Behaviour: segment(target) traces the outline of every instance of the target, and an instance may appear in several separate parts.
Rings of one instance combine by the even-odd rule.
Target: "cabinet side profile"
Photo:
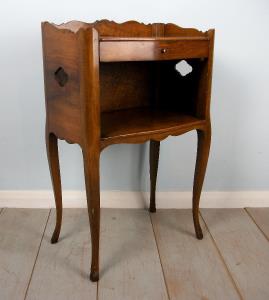
[[[46,22],[42,23],[42,33],[44,65],[45,96],[46,100],[47,126],[48,131],[55,134],[58,137],[73,143],[81,143],[81,136],[80,129],[81,121],[80,86],[79,63],[79,52],[77,39],[77,35],[67,30],[61,30]]]

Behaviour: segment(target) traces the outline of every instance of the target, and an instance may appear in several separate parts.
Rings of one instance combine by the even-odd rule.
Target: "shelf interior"
[[[101,121],[101,139],[108,144],[113,143],[118,138],[131,138],[146,135],[150,135],[166,133],[169,135],[176,132],[190,128],[194,129],[202,126],[206,122],[200,116],[204,115],[201,110],[202,102],[205,97],[201,92],[200,88],[204,82],[199,79],[201,74],[206,74],[206,62],[198,59],[191,59],[186,62],[192,70],[183,76],[177,69],[177,65],[180,61],[150,62],[146,61],[140,62],[126,62],[100,63],[100,99]]]
[[[101,115],[101,139],[107,139],[121,137],[139,136],[139,135],[159,133],[172,132],[183,127],[202,125],[205,121],[192,116],[175,111],[153,109],[149,107],[145,107],[143,108],[136,108],[107,112],[103,112]]]

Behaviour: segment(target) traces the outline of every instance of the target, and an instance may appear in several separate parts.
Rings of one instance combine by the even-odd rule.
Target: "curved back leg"
[[[211,139],[211,130],[209,125],[208,128],[204,130],[197,130],[198,141],[197,152],[195,172],[194,176],[193,193],[193,218],[196,235],[197,239],[202,239],[203,235],[201,227],[199,221],[199,205],[201,192],[204,180],[208,159],[210,147]]]
[[[50,171],[53,189],[56,207],[56,225],[51,239],[51,243],[56,243],[58,240],[61,228],[62,218],[62,194],[61,179],[59,162],[58,147],[58,140],[56,136],[52,133],[48,132],[48,130],[46,130],[46,143],[47,155]]]
[[[159,156],[160,142],[158,141],[151,140],[150,143],[150,169],[150,206],[149,211],[152,212],[156,212],[156,199],[155,201],[156,193],[156,188],[157,174],[158,170]]]

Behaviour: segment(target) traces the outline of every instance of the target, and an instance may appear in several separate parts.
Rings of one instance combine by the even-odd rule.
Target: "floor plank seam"
[[[50,208],[48,215],[44,228],[40,242],[36,256],[33,266],[31,274],[29,280],[25,294],[24,300],[26,300],[28,292],[32,278],[36,264],[39,254],[41,246],[45,233],[47,226],[51,213],[51,209]]]
[[[154,227],[151,216],[151,213],[149,213],[149,216],[153,232],[154,237],[157,250],[158,254],[161,267],[163,275],[164,281],[166,287],[167,295],[169,300],[171,299],[169,292],[169,291],[166,279],[163,266],[160,253],[156,237],[156,235]]]
[[[219,248],[212,234],[211,233],[209,228],[206,222],[201,213],[199,213],[200,216],[203,221],[211,239],[224,266],[224,267],[226,270],[230,279],[231,279],[233,285],[239,296],[241,300],[244,300],[243,296],[242,296],[238,287],[229,269],[229,268],[226,263],[224,257],[223,257]]]
[[[245,211],[250,218],[257,227],[262,234],[269,243],[269,239],[262,229],[255,220],[255,219],[247,209],[248,208],[244,208]]]

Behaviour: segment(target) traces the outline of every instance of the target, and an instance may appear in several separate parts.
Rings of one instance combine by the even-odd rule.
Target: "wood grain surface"
[[[91,248],[88,224],[88,214],[86,209],[64,209],[63,214],[64,223],[61,236],[57,245],[50,244],[50,238],[54,225],[55,211],[35,209],[12,209],[4,208],[0,214],[0,299],[57,299],[102,299],[106,300],[121,299],[135,300],[139,299],[228,299],[250,299],[267,300],[269,291],[268,241],[267,234],[269,208],[261,208],[242,209],[202,209],[202,216],[206,223],[200,222],[204,233],[204,239],[200,241],[194,237],[191,210],[158,210],[156,214],[149,214],[147,210],[125,209],[105,209],[101,211],[101,280],[97,283],[93,283],[89,280]]]
[[[253,220],[259,228],[264,234],[269,241],[269,208],[263,207],[265,208],[258,208],[252,207],[250,208],[246,208],[247,213],[251,216]]]
[[[15,300],[24,299],[27,288],[29,283],[45,228],[49,213],[49,209],[4,209],[0,215],[0,299]]]
[[[62,230],[62,235],[57,244],[50,244],[50,236],[53,230],[55,219],[55,209],[51,213],[39,253],[38,258],[29,288],[26,299],[36,299],[40,300],[51,299],[59,300],[78,299],[96,299],[97,289],[97,284],[93,283],[89,280],[91,251],[90,244],[90,232],[88,224],[88,217],[86,209],[64,209],[63,214],[64,224]]]
[[[269,299],[269,245],[267,240],[253,221],[243,209],[202,209],[202,215],[208,226],[214,240],[233,278],[243,299],[251,299],[260,300]]]
[[[193,231],[192,214],[191,210],[163,210],[151,215],[153,226],[164,272],[168,289],[170,300],[179,299],[188,299],[192,300],[199,299],[240,299],[225,265],[221,259],[213,242],[203,223],[201,223],[204,233],[204,240],[197,240],[194,235]]]
[[[101,220],[101,243],[100,247],[101,253],[100,259],[101,273],[101,279],[98,284],[100,300],[107,299],[113,300],[138,299],[155,299],[161,300],[168,299],[160,261],[148,212],[144,210],[107,209],[102,211]]]

